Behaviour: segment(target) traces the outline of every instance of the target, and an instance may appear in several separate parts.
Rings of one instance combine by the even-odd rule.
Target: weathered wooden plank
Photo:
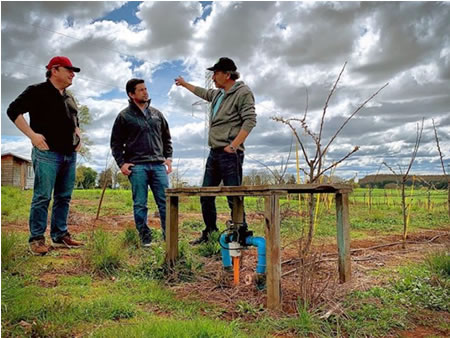
[[[178,256],[178,207],[179,201],[177,196],[170,196],[166,198],[166,259],[169,264],[173,264]]]
[[[265,227],[266,249],[267,262],[266,267],[267,303],[267,308],[273,310],[281,310],[281,262],[280,239],[280,221],[279,196],[275,194],[265,198]]]
[[[349,282],[351,278],[351,268],[350,245],[350,226],[349,217],[348,194],[341,194],[337,193],[336,198],[337,229],[338,257],[338,262],[339,278],[341,283]]]
[[[336,184],[293,184],[291,185],[271,185],[249,186],[231,186],[209,187],[195,187],[175,188],[167,189],[166,192],[169,195],[187,196],[191,195],[204,196],[239,196],[237,195],[246,196],[257,195],[262,196],[267,195],[272,192],[285,193],[285,194],[292,193],[345,193],[353,191],[350,185]]]

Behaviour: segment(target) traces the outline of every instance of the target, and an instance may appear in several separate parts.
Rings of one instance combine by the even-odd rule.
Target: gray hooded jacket
[[[238,134],[241,129],[243,129],[250,133],[256,124],[255,102],[253,94],[248,86],[241,81],[237,81],[230,90],[226,93],[214,118],[210,118],[210,124],[208,144],[213,149],[225,147],[231,143]],[[218,98],[221,91],[218,89],[206,89],[199,87],[195,87],[194,94],[205,100],[211,102],[211,114],[215,103]],[[244,150],[243,143],[238,149]]]

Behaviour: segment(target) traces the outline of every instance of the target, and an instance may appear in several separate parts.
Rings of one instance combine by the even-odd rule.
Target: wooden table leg
[[[166,259],[169,264],[173,264],[178,256],[178,196],[168,196],[166,202]]]
[[[267,276],[266,280],[267,290],[267,308],[271,310],[281,310],[281,262],[280,239],[280,221],[279,196],[275,194],[265,197],[265,229],[267,266],[266,270]]]
[[[233,204],[232,215],[232,219],[233,223],[241,225],[243,222],[244,207],[243,198],[242,196],[234,196],[233,198],[232,196]]]
[[[341,283],[349,282],[351,278],[351,267],[350,244],[350,227],[349,218],[348,195],[347,193],[337,193],[336,196],[337,229],[338,257],[338,261],[339,279]]]

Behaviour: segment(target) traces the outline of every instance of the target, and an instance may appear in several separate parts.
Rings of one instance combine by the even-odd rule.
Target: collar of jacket
[[[225,91],[225,96],[229,95],[233,93],[239,89],[240,88],[246,85],[245,84],[243,81],[236,81],[232,87],[226,92]]]
[[[47,78],[46,83],[50,90],[54,90],[52,91],[59,96],[63,97],[67,95],[66,89],[63,90],[63,94],[61,95],[60,91],[53,85],[49,79],[48,80]]]
[[[129,99],[128,102],[129,102],[129,106],[130,110],[134,111],[136,113],[141,112],[139,113],[143,114],[143,112],[136,104],[133,100]],[[150,106],[151,100],[150,98],[147,102],[147,110]]]

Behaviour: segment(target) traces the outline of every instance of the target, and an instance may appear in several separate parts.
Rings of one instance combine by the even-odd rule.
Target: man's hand
[[[167,174],[170,174],[172,171],[172,160],[168,159],[164,161],[164,163],[167,167],[167,171],[166,169]]]
[[[224,150],[225,152],[230,153],[236,153],[236,149],[234,150],[229,146],[231,145],[229,145],[225,147]]]
[[[187,89],[193,93],[194,93],[195,89],[195,86],[185,81],[183,77],[181,76],[180,76],[175,79],[175,83],[177,86],[181,86]]]
[[[46,151],[44,150],[49,150],[49,148],[46,142],[46,141],[45,137],[41,134],[35,133],[32,134],[30,138],[33,145],[34,146],[41,150]]]
[[[182,76],[179,76],[179,77],[175,79],[175,83],[177,86],[181,86],[185,87],[186,83],[187,83]]]
[[[75,131],[76,135],[78,136],[80,140],[79,143],[75,149],[76,152],[79,152],[80,151],[82,146],[81,135],[81,130],[77,127],[76,126]]]
[[[129,168],[135,165],[131,163],[124,163],[121,167],[120,169],[123,175],[128,176],[133,172]]]

